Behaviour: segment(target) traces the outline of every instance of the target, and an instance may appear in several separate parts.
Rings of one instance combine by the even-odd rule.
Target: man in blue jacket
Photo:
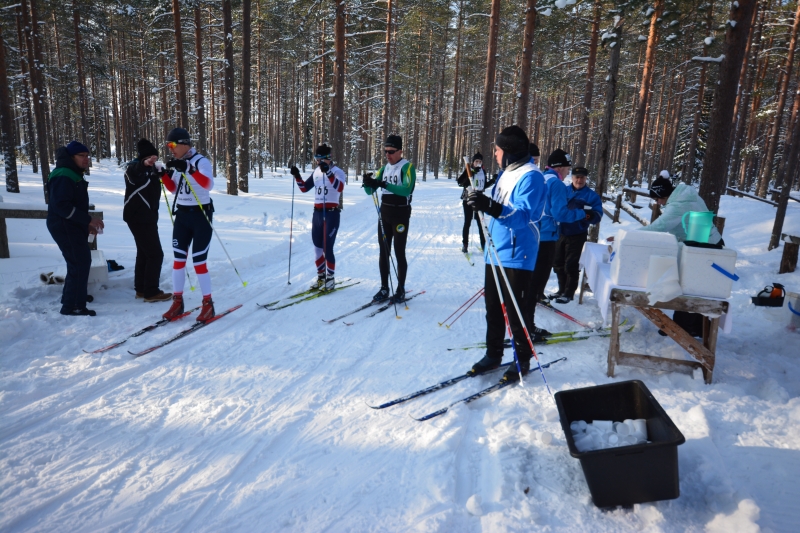
[[[568,208],[567,188],[563,181],[569,174],[572,164],[568,153],[560,149],[555,149],[548,158],[544,177],[547,190],[544,213],[540,222],[541,240],[532,282],[531,300],[526,306],[526,322],[533,335],[538,339],[550,334],[546,330],[536,327],[534,321],[537,300],[545,299],[544,290],[549,279],[553,263],[557,242],[559,237],[558,224],[576,222],[586,217],[581,210],[572,210]]]
[[[65,147],[61,147],[56,150],[56,168],[49,174],[48,185],[49,201],[48,206],[47,227],[67,263],[67,271],[61,300],[62,306],[60,313],[64,315],[79,316],[95,316],[96,312],[86,308],[88,279],[91,265],[91,254],[87,243],[89,234],[97,234],[104,226],[102,220],[92,218],[89,214],[88,182],[84,178],[84,173],[89,165],[89,148],[76,141],[72,141]]]
[[[523,325],[512,302],[512,293],[521,310],[530,293],[530,286],[539,246],[539,230],[536,224],[541,218],[545,203],[545,186],[543,174],[532,164],[528,149],[528,138],[524,131],[516,125],[504,129],[496,138],[495,159],[503,171],[493,189],[490,197],[478,191],[471,191],[468,197],[468,204],[491,217],[487,224],[491,241],[485,249],[485,297],[487,329],[486,334],[487,354],[468,371],[471,376],[482,374],[499,367],[503,357],[503,345],[506,329],[504,316],[494,276],[498,277],[521,369],[523,376],[529,371],[532,352],[524,332]],[[510,366],[501,381],[519,381],[519,374],[514,364]],[[492,251],[492,242],[508,277],[510,288],[506,284]]]
[[[560,236],[557,242],[554,263],[554,270],[558,279],[559,289],[557,293],[550,295],[550,299],[560,304],[565,304],[572,300],[579,283],[579,261],[583,246],[587,240],[589,226],[598,223],[602,218],[602,204],[600,196],[586,185],[589,171],[583,167],[575,167],[572,171],[572,183],[567,188],[568,208],[583,213],[584,218],[575,222],[563,223],[559,225]]]

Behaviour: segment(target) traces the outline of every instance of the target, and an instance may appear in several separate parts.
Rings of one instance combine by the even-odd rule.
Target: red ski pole
[[[438,323],[439,327],[443,325],[461,309],[469,304],[470,307],[474,301],[472,300],[477,300],[483,293],[484,288],[481,288],[463,304],[455,311],[443,321]]]

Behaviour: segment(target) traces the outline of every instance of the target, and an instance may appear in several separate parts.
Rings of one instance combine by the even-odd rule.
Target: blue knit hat
[[[77,141],[73,140],[68,144],[66,145],[66,149],[72,157],[81,153],[90,153],[90,150],[86,146],[81,143]]]

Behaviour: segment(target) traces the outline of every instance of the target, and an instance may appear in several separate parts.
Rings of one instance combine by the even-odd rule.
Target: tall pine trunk
[[[715,92],[707,145],[700,185],[700,194],[710,211],[719,212],[720,197],[724,192],[727,180],[730,140],[730,128],[738,87],[738,81],[752,17],[752,13],[757,0],[739,0],[731,10],[725,41],[724,58],[720,66],[718,82]]]
[[[494,160],[491,153],[491,144],[494,133],[494,119],[493,115],[495,99],[494,94],[496,73],[497,51],[497,45],[499,29],[500,9],[500,0],[492,0],[487,51],[487,57],[483,96],[483,101],[480,145],[482,154],[487,158]],[[488,168],[493,168],[493,165]]]
[[[248,179],[250,167],[250,134],[251,82],[251,0],[242,0],[242,33],[243,37],[242,58],[241,112],[240,136],[238,149],[239,153],[239,170],[238,189],[245,193],[249,191]]]
[[[200,152],[205,154],[207,151],[207,138],[205,108],[204,91],[203,53],[202,38],[202,28],[201,11],[198,5],[194,9],[195,37],[196,73],[196,120],[198,135],[196,144],[197,148]]]
[[[334,48],[335,52],[332,84],[333,94],[331,102],[331,112],[330,135],[332,143],[332,151],[340,166],[344,166],[345,156],[344,127],[345,118],[344,113],[345,73],[345,0],[333,0],[335,7],[334,34]]]
[[[11,110],[9,90],[9,82],[6,68],[5,51],[5,45],[2,33],[2,26],[0,26],[0,151],[3,155],[4,161],[6,184],[6,191],[12,193],[20,193],[16,164],[14,121]]]
[[[188,118],[188,109],[185,72],[181,22],[180,11],[180,0],[172,0],[173,16],[173,20],[175,39],[176,73],[178,84],[177,90],[179,118],[179,126],[185,128],[189,129]]]
[[[528,112],[533,54],[533,41],[537,15],[536,6],[537,0],[527,0],[522,54],[520,70],[519,98],[517,102],[517,111],[516,124],[524,130],[527,130],[528,124]]]
[[[384,81],[383,123],[383,140],[390,134],[392,128],[391,105],[391,76],[392,38],[392,20],[393,0],[387,0],[387,18],[386,27],[385,50]]]
[[[234,73],[232,23],[231,0],[222,0],[223,14],[223,32],[225,65],[224,70],[225,122],[225,140],[227,192],[231,195],[237,195],[236,127],[234,84]]]
[[[21,0],[21,9],[23,16],[23,23],[28,59],[31,94],[36,122],[36,137],[40,167],[43,184],[45,202],[49,203],[49,194],[47,186],[50,171],[49,162],[48,134],[44,108],[44,100],[46,96],[42,79],[41,68],[42,70],[41,51],[39,40],[38,23],[32,24],[31,20],[38,21],[38,16],[36,8],[36,0],[30,0],[30,10],[27,4],[28,0]]]
[[[594,81],[596,60],[601,12],[601,0],[596,0],[595,9],[589,48],[589,57],[587,63],[586,82],[583,100],[582,116],[579,141],[576,151],[577,159],[578,164],[585,167],[587,160],[587,147],[588,135],[590,128],[590,118],[593,94],[594,90]]]

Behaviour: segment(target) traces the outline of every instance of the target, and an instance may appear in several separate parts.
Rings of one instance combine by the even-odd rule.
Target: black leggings
[[[389,287],[388,283],[390,272],[389,260],[387,252],[391,251],[393,241],[395,254],[398,280],[397,288],[405,288],[405,283],[407,271],[407,263],[405,252],[411,210],[411,206],[397,207],[381,205],[381,221],[386,233],[385,242],[380,223],[378,227],[378,236],[380,251],[379,258],[379,264],[382,287]]]
[[[473,218],[477,222],[480,241],[482,249],[485,249],[485,238],[481,224],[475,211],[465,202],[463,202],[464,215],[465,219],[462,234],[462,242],[466,247],[469,242],[470,229]]]
[[[570,297],[574,296],[579,284],[580,268],[579,263],[584,244],[589,236],[585,233],[575,235],[567,236],[562,235],[557,242],[554,260],[553,267],[558,279],[559,291]]]

